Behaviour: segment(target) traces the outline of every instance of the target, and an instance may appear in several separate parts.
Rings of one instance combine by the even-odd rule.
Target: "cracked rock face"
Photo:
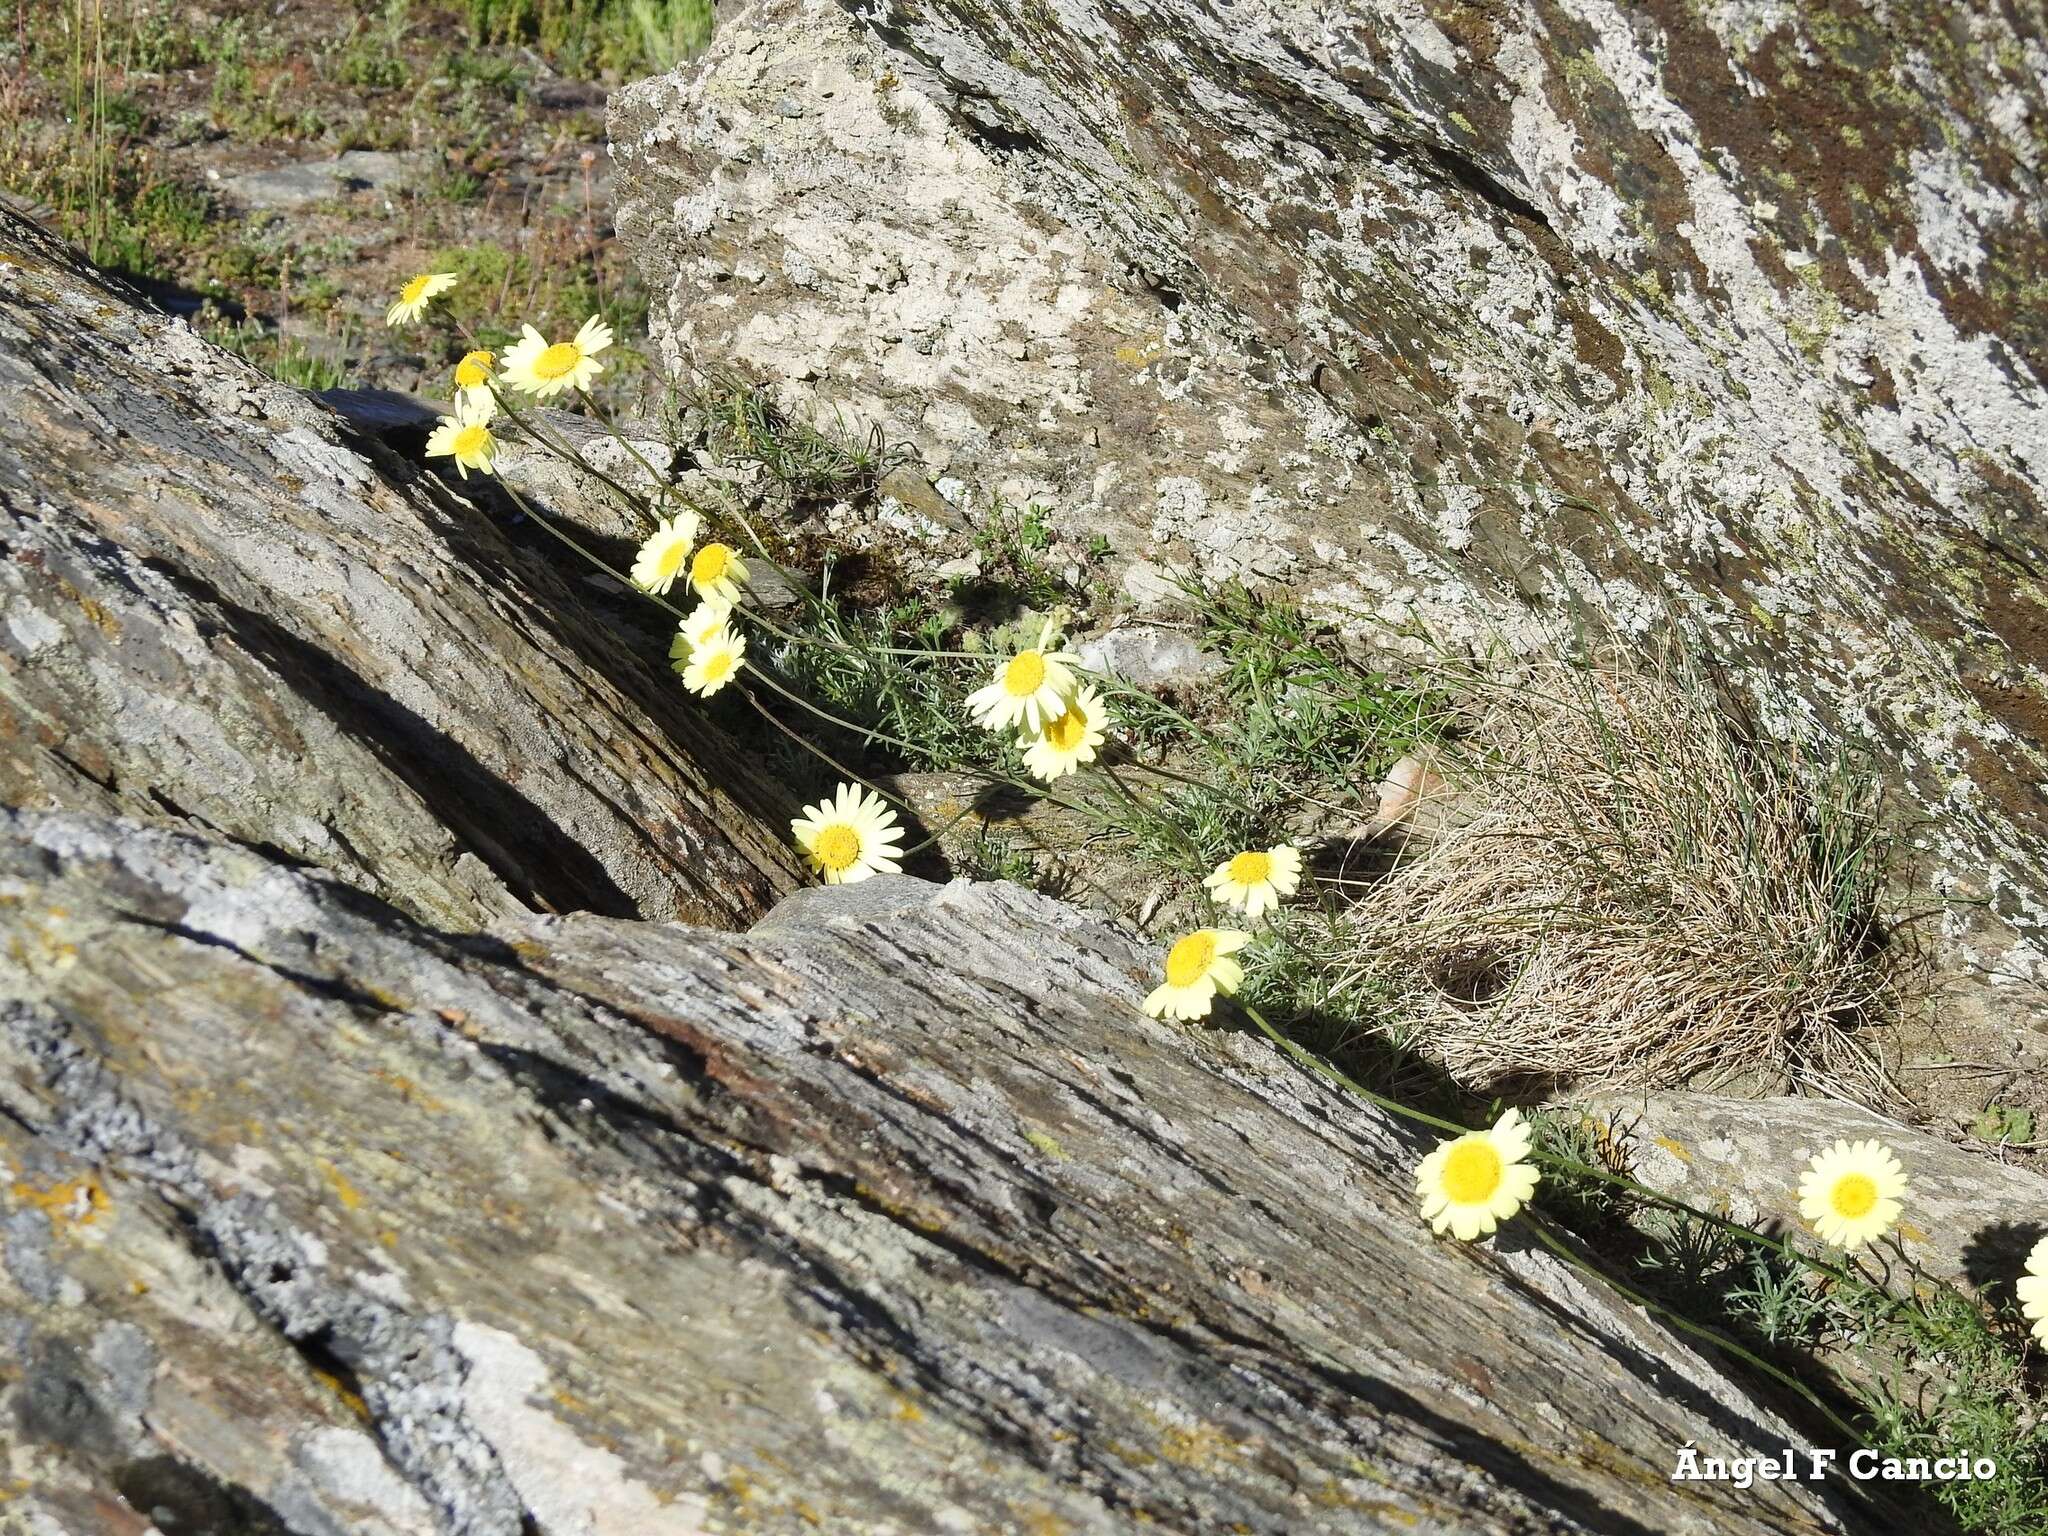
[[[744,925],[794,883],[794,868],[772,821],[788,810],[684,701],[667,669],[579,611],[581,568],[520,550],[480,510],[345,426],[340,417],[142,305],[33,226],[0,212],[0,803],[175,818],[323,868],[429,922],[465,929],[523,910],[577,910]]]
[[[1378,642],[1412,624],[1444,640],[1539,644],[1538,619],[1589,601],[1630,635],[1678,622],[1772,735],[1871,746],[1908,792],[1923,885],[1943,901],[1947,952],[1985,986],[1955,1008],[1949,1050],[2048,1067],[2048,754],[2048,402],[2042,292],[2048,57],[2039,7],[1553,3],[1507,8],[1450,1],[1062,0],[1022,7],[979,0],[766,0],[728,25],[699,66],[621,92],[611,108],[621,230],[657,289],[656,332],[673,364],[745,365],[797,407],[914,443],[974,513],[993,494],[1043,502],[1072,537],[1110,536],[1129,610],[1170,597],[1165,565],[1283,585]]]
[[[1671,1485],[1673,1449],[1691,1439],[1739,1453],[1781,1446],[1794,1431],[1682,1343],[1533,1244],[1469,1248],[1433,1238],[1411,1208],[1415,1137],[1240,1034],[1165,1025],[1138,1011],[1150,955],[1064,905],[1002,885],[936,887],[900,877],[805,895],[750,936],[590,917],[519,920],[488,939],[438,936],[327,877],[191,834],[70,813],[0,813],[0,1331],[0,1470],[31,1530],[433,1533],[796,1531],[1160,1530],[1733,1532],[1879,1529],[1823,1484]]]

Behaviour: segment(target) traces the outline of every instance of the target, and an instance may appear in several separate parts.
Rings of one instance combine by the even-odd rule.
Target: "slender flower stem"
[[[750,705],[775,729],[849,781],[858,784],[907,813],[916,814],[913,807],[905,800],[885,790],[842,764],[819,747],[775,717],[751,690],[742,690]],[[774,684],[757,668],[744,668],[774,688]]]
[[[628,575],[615,568],[560,527],[555,519],[536,510],[509,481],[498,476],[497,483],[529,519],[546,530],[595,568],[612,577],[630,590],[660,606],[680,622],[686,617],[683,611],[665,598],[634,585]]]
[[[1195,740],[1210,740],[1213,734],[1197,724],[1181,712],[1150,694],[1118,679],[1113,673],[1072,665],[1072,670],[1110,694],[1142,701],[1145,705],[1162,713],[1185,728]]]
[[[904,850],[902,856],[907,858],[941,842],[945,835],[975,814],[973,806],[969,804],[920,842]]]
[[[749,620],[772,635],[791,645],[824,646],[844,653],[850,649],[814,639],[789,630],[769,619],[757,603],[750,603],[741,605]]]
[[[749,667],[751,671],[776,693],[819,719],[869,741],[878,741],[915,755],[921,750],[912,743],[873,728],[861,726],[829,712],[807,700],[793,690],[777,682],[763,668]]]
[[[1134,758],[1126,759],[1126,766],[1163,779],[1214,792],[1217,787],[1206,780],[1201,779]]]
[[[1549,1227],[1548,1222],[1533,1216],[1528,1226],[1539,1242],[1567,1264],[1596,1281],[1605,1283],[1631,1303],[1767,1376],[1800,1396],[1850,1443],[1861,1444],[1863,1438],[1805,1383],[1719,1332],[1649,1298],[1576,1254]]]
[[[536,442],[567,463],[605,485],[633,511],[644,517],[654,517],[652,506],[648,498],[627,488],[615,478],[589,461],[575,445],[558,439],[542,428],[537,418],[531,418],[512,403],[510,396],[493,381],[490,385],[493,395],[510,419]]]
[[[777,730],[851,782],[859,784],[913,816],[922,816],[911,803],[854,772],[778,719],[749,691],[746,695],[751,706]],[[948,832],[975,814],[971,803],[920,842],[902,851],[901,856],[906,858],[940,842]],[[747,667],[752,675],[786,698],[799,702],[793,694],[781,688],[758,667]],[[1067,803],[1049,795],[1043,795],[1049,802],[1063,805]]]
[[[1183,829],[1151,804],[1147,803],[1130,788],[1109,761],[1103,759],[1097,764],[1103,776],[1141,818],[1164,830],[1196,865],[1205,862],[1203,851]]]
[[[815,649],[833,650],[841,654],[876,655],[925,659],[968,659],[986,664],[996,658],[985,652],[956,651],[910,647],[853,647],[841,642],[817,636],[791,632],[780,628],[760,618],[759,609],[750,606],[747,611],[772,632],[789,643]],[[812,605],[818,605],[821,600],[805,591],[803,595]]]
[[[530,420],[513,402],[510,395],[499,387],[495,377],[485,380],[494,399],[510,419],[538,443],[568,463],[597,479],[626,501],[629,507],[644,516],[649,515],[648,500],[629,490],[612,477],[588,462],[574,446],[557,441],[542,429],[536,420]],[[458,319],[455,325],[471,351],[482,350],[467,324]]]
[[[611,416],[586,389],[578,388],[577,394],[608,433],[648,475],[650,481],[656,488],[656,516],[658,507],[668,488],[666,477],[645,458],[617,425]]]
[[[864,727],[829,712],[778,681],[764,669],[749,663],[746,669],[779,696],[821,720],[862,738],[896,747],[914,757],[920,755],[920,748],[902,739],[869,727]],[[1020,790],[1065,809],[1078,810],[1073,804],[1032,783],[978,769],[969,771],[986,782]]]

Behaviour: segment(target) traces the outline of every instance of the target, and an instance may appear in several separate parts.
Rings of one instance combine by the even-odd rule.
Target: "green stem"
[[[1714,1329],[1707,1327],[1652,1299],[1584,1260],[1565,1245],[1542,1219],[1533,1217],[1528,1226],[1541,1243],[1569,1266],[1617,1291],[1625,1300],[1716,1349],[1739,1360],[1797,1394],[1826,1419],[1830,1426],[1850,1442],[1861,1445],[1863,1438],[1805,1383]]]
[[[504,477],[497,477],[497,483],[528,518],[545,529],[595,568],[611,576],[630,590],[663,608],[680,622],[686,617],[683,611],[665,598],[636,586],[628,575],[618,570],[557,525],[556,520],[539,512]]]
[[[907,858],[937,844],[956,827],[974,815],[974,810],[971,803],[922,841],[903,851],[903,857]]]
[[[573,443],[558,439],[542,428],[537,419],[530,418],[513,403],[510,396],[493,381],[489,385],[495,399],[508,417],[537,443],[567,463],[605,485],[633,511],[644,517],[654,517],[650,501],[645,497],[630,490],[613,477],[590,462]]]
[[[860,785],[909,814],[917,814],[908,802],[885,790],[848,768],[774,716],[751,691],[744,691],[748,702],[772,727],[841,775],[844,780]],[[787,697],[787,693],[778,687],[757,667],[745,667],[747,671]]]
[[[655,489],[656,499],[653,512],[658,519],[660,506],[665,502],[670,486],[666,476],[655,469],[618,427],[608,412],[584,389],[578,388],[578,395],[607,432],[646,473]]]
[[[913,744],[874,728],[864,727],[829,712],[776,681],[765,671],[757,667],[750,669],[777,694],[820,719],[867,741],[878,741],[895,747],[914,756],[918,755],[920,750]]]
[[[1074,665],[1072,670],[1110,694],[1140,700],[1146,705],[1164,714],[1187,730],[1192,738],[1198,741],[1212,740],[1214,733],[1198,725],[1181,712],[1150,694],[1118,679],[1113,674]]]
[[[603,483],[624,500],[629,508],[645,516],[650,514],[648,502],[587,461],[573,445],[556,441],[517,407],[507,392],[499,388],[494,377],[485,381],[495,401],[510,419],[538,443],[565,461]],[[457,319],[456,327],[470,350],[482,350],[467,324]]]
[[[1203,864],[1205,860],[1202,850],[1184,830],[1169,817],[1140,798],[1126,783],[1107,759],[1101,759],[1097,764],[1103,776],[1141,819],[1163,830],[1187,855],[1193,864]]]

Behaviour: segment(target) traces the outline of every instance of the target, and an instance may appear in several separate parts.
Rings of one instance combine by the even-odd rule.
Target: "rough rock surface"
[[[1885,1528],[1826,1484],[1671,1484],[1674,1449],[1688,1440],[1738,1453],[1782,1445],[1794,1431],[1678,1340],[1533,1244],[1472,1248],[1432,1238],[1411,1207],[1414,1134],[1292,1068],[1255,1036],[1152,1022],[1136,1007],[1153,957],[1066,906],[1004,886],[883,881],[801,895],[750,936],[586,916],[524,919],[488,939],[437,936],[339,882],[194,834],[77,814],[0,812],[0,1368],[0,1516],[38,1532],[574,1533],[1171,1531],[1802,1532]]]
[[[511,544],[487,514],[344,425],[337,416],[136,302],[27,223],[0,213],[0,802],[176,818],[323,867],[424,920],[463,929],[530,908],[741,925],[762,913],[796,876],[777,825],[783,801],[690,706],[659,655],[644,654],[580,612],[575,561],[550,548],[542,558]]]
[[[248,210],[295,211],[354,190],[394,191],[404,181],[419,179],[429,168],[422,155],[352,149],[328,160],[298,162],[229,177],[220,183],[221,191],[233,202]]]
[[[1910,1180],[1910,1214],[1878,1251],[1884,1261],[1901,1255],[1912,1269],[1940,1281],[1958,1280],[2008,1300],[2033,1244],[2048,1233],[2048,1180],[2032,1169],[2005,1165],[1852,1104],[1822,1099],[1743,1100],[1698,1093],[1603,1094],[1585,1107],[1608,1121],[1635,1177],[1652,1188],[1760,1228],[1789,1234],[1812,1230],[1798,1213],[1797,1184],[1809,1158],[1840,1140],[1877,1139],[1897,1152]]]
[[[767,1],[729,24],[699,67],[638,85],[612,102],[620,229],[659,291],[655,328],[672,362],[746,366],[802,410],[846,413],[916,445],[970,512],[994,493],[1042,501],[1078,541],[1100,529],[1117,545],[1129,606],[1166,596],[1163,565],[1276,581],[1377,633],[1532,642],[1531,617],[1587,600],[1632,634],[1678,619],[1772,733],[1870,745],[1904,784],[1951,956],[1985,981],[1949,1018],[1951,1048],[2048,1069],[2048,585],[2048,346],[2042,292],[2048,58],[2041,7],[1706,5],[1575,0],[1503,8],[1457,0],[1116,0]]]

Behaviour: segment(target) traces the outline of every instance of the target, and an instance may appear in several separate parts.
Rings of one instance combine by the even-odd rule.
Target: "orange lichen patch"
[[[119,637],[123,626],[114,613],[103,604],[90,597],[80,594],[76,600],[80,609],[97,628],[110,637]]]
[[[921,1421],[924,1417],[922,1410],[914,1403],[905,1398],[898,1397],[893,1405],[893,1416],[902,1422],[915,1423]]]
[[[61,973],[77,964],[78,952],[75,944],[39,932],[15,937],[9,942],[8,955],[23,967],[33,972]]]
[[[1172,1464],[1198,1470],[1209,1468],[1221,1463],[1241,1463],[1243,1456],[1236,1439],[1211,1424],[1201,1424],[1191,1428],[1170,1424],[1163,1429],[1158,1448],[1160,1458]]]
[[[1900,1221],[1894,1229],[1898,1237],[1906,1241],[1925,1244],[1929,1241],[1927,1232],[1911,1223]]]
[[[326,1158],[316,1158],[315,1163],[336,1193],[344,1208],[350,1211],[358,1210],[364,1201],[362,1195],[349,1181],[336,1165]]]
[[[415,1105],[431,1113],[440,1112],[446,1108],[444,1102],[428,1093],[411,1080],[398,1073],[379,1067],[373,1073],[374,1077],[393,1089],[406,1103]],[[457,1010],[458,1018],[449,1022],[458,1024],[464,1020]]]
[[[1652,1138],[1655,1144],[1683,1162],[1690,1163],[1693,1157],[1682,1144],[1668,1137],[1657,1136]]]
[[[339,1377],[316,1367],[312,1369],[313,1378],[334,1394],[353,1415],[366,1425],[374,1422],[366,1401],[362,1396]]]
[[[9,1193],[17,1202],[43,1211],[50,1220],[53,1231],[62,1232],[66,1227],[90,1225],[102,1213],[111,1208],[110,1198],[94,1176],[88,1174],[74,1179],[62,1181],[43,1188],[21,1181],[10,1183]]]

